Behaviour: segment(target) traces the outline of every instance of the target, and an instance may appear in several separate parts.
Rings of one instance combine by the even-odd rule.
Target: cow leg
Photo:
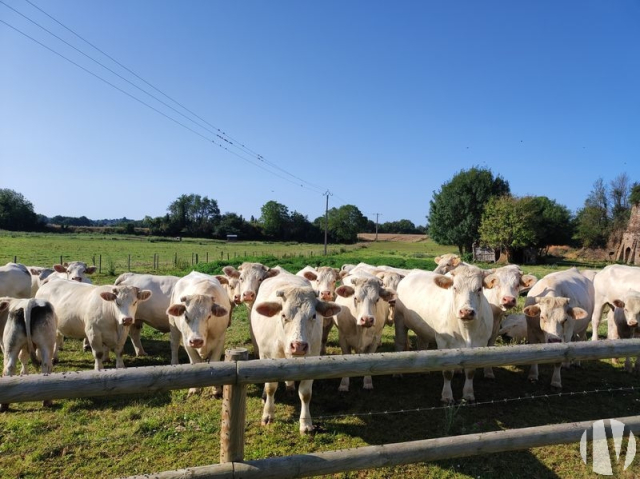
[[[197,350],[193,348],[188,346],[184,346],[187,353],[189,357],[191,364],[198,364],[204,361],[203,360]],[[190,397],[198,392],[200,388],[190,388],[188,392],[188,397]]]
[[[179,357],[178,355],[181,338],[181,332],[174,324],[170,324],[170,338],[171,360],[171,365],[179,365]]]
[[[555,364],[554,365],[554,369],[552,378],[551,382],[551,386],[557,388],[562,388],[561,379],[561,369],[562,363],[557,363]]]
[[[633,369],[632,366],[631,362],[632,362],[630,357],[626,357],[624,368],[626,372],[631,373]],[[637,364],[637,359],[636,362]]]
[[[295,392],[295,381],[285,381],[287,395],[293,395]]]
[[[396,310],[394,319],[395,337],[394,343],[396,352],[404,351],[408,350],[408,329],[404,323],[404,317],[400,310]]]
[[[333,321],[333,317],[326,318],[326,316],[323,320],[323,326],[322,339],[320,355],[326,355],[326,346],[330,332],[334,324]]]
[[[26,346],[21,349],[19,354],[18,357],[21,364],[21,370],[20,374],[23,375],[27,375],[28,373],[28,364],[30,357],[30,355],[28,351]]]
[[[638,356],[635,361],[634,372],[637,373],[635,374],[640,373],[640,356]]]
[[[530,368],[528,376],[528,380],[531,382],[537,382],[539,377],[538,368],[538,364],[532,364]]]
[[[94,370],[101,370],[105,368],[103,364],[105,357],[105,347],[102,340],[102,336],[100,334],[96,334],[93,330],[88,330],[90,331],[86,331],[86,335],[89,341],[93,353],[94,359]]]
[[[465,369],[465,381],[463,389],[463,399],[469,402],[475,402],[475,398],[473,385],[473,381],[475,373],[475,369]]]
[[[502,317],[502,314],[495,314],[494,312],[494,317],[492,333],[490,337],[487,345],[490,347],[495,345],[496,338],[499,330]],[[495,379],[495,375],[491,366],[484,367],[483,374],[484,378],[491,379]]]
[[[91,347],[89,342],[87,338],[84,338],[83,341],[83,351],[87,352],[91,351]]]
[[[126,368],[123,360],[123,353],[125,344],[130,331],[130,326],[125,326],[117,325],[117,337],[115,346],[114,351],[116,358],[116,368]]]
[[[600,298],[596,298],[596,299],[592,316],[592,335],[591,340],[598,340],[598,329],[600,322],[603,309],[603,302]]]
[[[3,376],[11,376],[15,375],[18,360],[19,350],[11,349],[7,347],[4,351],[4,355]],[[2,403],[0,406],[0,412],[5,412],[9,410],[9,403]]]
[[[347,355],[351,353],[350,348],[347,343],[345,338],[340,334],[339,339],[340,345],[343,355]],[[350,378],[348,377],[343,377],[339,386],[339,392],[348,392],[349,388]]]
[[[58,331],[56,331],[56,339],[53,357],[54,362],[58,362],[58,352],[62,350],[63,350],[63,346],[64,336]]]
[[[264,398],[265,402],[263,410],[262,418],[261,422],[263,426],[274,422],[275,416],[275,402],[274,397],[278,386],[277,382],[265,383],[264,394]]]
[[[453,377],[453,371],[443,371],[444,382],[441,397],[441,401],[446,404],[454,404],[454,399],[451,386],[451,381]]]
[[[313,380],[301,380],[298,390],[298,392],[301,402],[300,425],[300,434],[304,435],[304,434],[313,432],[313,427],[310,409],[310,402],[312,395],[312,388]]]
[[[135,351],[136,356],[147,356],[147,354],[143,348],[141,341],[141,331],[143,327],[143,321],[135,320],[134,324],[130,327],[129,334],[133,346]]]

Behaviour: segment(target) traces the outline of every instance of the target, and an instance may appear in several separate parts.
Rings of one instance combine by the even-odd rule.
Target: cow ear
[[[3,311],[8,308],[9,304],[10,304],[9,301],[0,301],[0,312]]]
[[[139,291],[137,295],[137,299],[140,301],[145,301],[149,299],[152,295],[152,291],[148,290],[141,290],[143,291]]]
[[[337,315],[342,309],[338,304],[331,302],[318,301],[316,305],[316,311],[324,317],[329,317]]]
[[[306,279],[310,281],[314,281],[317,280],[317,276],[314,272],[310,271],[305,271],[303,274],[303,275]]]
[[[57,265],[53,265],[53,268],[56,272],[61,273],[66,273],[67,271],[66,267],[60,264],[55,264]]]
[[[531,305],[526,307],[523,309],[524,314],[528,317],[535,317],[539,315],[540,313],[540,307],[535,305]]]
[[[532,275],[524,275],[523,277],[522,275],[520,282],[520,286],[524,288],[529,288],[533,286],[537,281],[536,277]]]
[[[394,290],[381,288],[380,293],[380,297],[385,301],[390,303],[396,299],[396,293]]]
[[[278,302],[263,302],[253,306],[259,314],[269,317],[272,317],[279,312],[282,308],[282,304]]]
[[[229,283],[227,276],[223,275],[215,275],[214,277],[222,284],[228,285]]]
[[[168,308],[166,312],[168,315],[178,317],[184,314],[186,310],[186,306],[183,304],[173,304]]]
[[[270,278],[271,278],[278,275],[280,272],[280,270],[276,269],[270,269],[266,272],[265,279]]]
[[[213,303],[211,310],[212,314],[217,317],[221,317],[227,315],[229,311],[225,308],[221,306],[216,303]]]
[[[452,266],[456,267],[461,263],[461,259],[458,257],[456,257],[452,259],[451,264]]]
[[[499,279],[495,274],[491,273],[483,278],[483,287],[487,289],[492,289],[497,286],[499,285]]]
[[[618,308],[624,308],[625,306],[625,302],[621,300],[617,299],[613,301],[613,305]]]
[[[434,278],[434,283],[439,287],[443,289],[449,289],[453,284],[453,279],[450,277],[442,275],[439,275]]]
[[[336,294],[342,297],[347,298],[353,295],[355,292],[354,288],[350,286],[346,285],[342,285],[335,290]]]
[[[434,259],[434,261],[436,264],[440,262],[442,258],[441,256],[436,256]]]
[[[224,274],[227,276],[235,278],[239,278],[240,277],[240,273],[232,266],[225,266],[223,269]]]
[[[571,307],[573,308],[568,308],[567,312],[574,320],[578,320],[586,318],[588,315],[587,311],[582,308],[578,307]]]
[[[117,298],[117,294],[115,294],[112,292],[103,292],[101,293],[100,294],[101,298],[106,301],[115,301]]]
[[[97,269],[96,266],[90,266],[85,269],[85,273],[88,274],[93,274],[96,270]]]
[[[339,279],[343,279],[345,277],[349,274],[349,272],[344,270],[341,270],[339,273]]]

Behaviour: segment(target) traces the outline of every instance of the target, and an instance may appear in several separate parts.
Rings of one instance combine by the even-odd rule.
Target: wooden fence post
[[[222,416],[221,425],[220,463],[242,461],[244,460],[245,427],[246,423],[246,401],[247,385],[236,385],[224,385],[223,390]],[[225,356],[225,361],[244,361],[248,360],[248,350],[244,348],[226,349]]]
[[[99,258],[99,274],[101,274],[102,259],[102,255],[100,253]]]
[[[131,256],[129,253],[128,258],[128,270],[130,273],[131,269]]]

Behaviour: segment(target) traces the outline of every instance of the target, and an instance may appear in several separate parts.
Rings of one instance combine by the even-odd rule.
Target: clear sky
[[[325,212],[325,192],[330,190],[329,208],[353,203],[370,219],[383,222],[407,219],[424,226],[433,194],[456,173],[475,165],[488,168],[508,181],[514,195],[544,195],[573,210],[580,208],[598,177],[607,183],[625,171],[632,181],[640,181],[640,2],[629,0],[522,1],[338,0],[294,1],[65,0],[0,0],[0,187],[20,191],[43,215],[86,216],[93,219],[165,215],[168,205],[182,194],[197,194],[218,200],[221,211],[259,217],[261,206],[272,199],[313,220]],[[31,19],[121,76],[116,75],[34,24]],[[124,69],[72,33],[76,33],[130,70]],[[38,41],[41,45],[12,29],[8,24]],[[86,69],[80,69],[42,44]]]

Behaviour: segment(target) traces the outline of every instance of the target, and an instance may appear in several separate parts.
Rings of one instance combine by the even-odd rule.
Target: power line
[[[150,96],[163,105],[207,131],[213,134],[218,138],[232,146],[241,150],[260,161],[318,190],[318,192],[324,190],[324,188],[309,182],[299,177],[280,167],[276,164],[267,160],[261,155],[248,148],[242,143],[227,134],[219,128],[208,122],[176,100],[159,89],[108,54],[42,9],[29,0],[25,1],[96,50],[149,86],[207,125],[215,130],[212,130],[182,113],[157,97],[132,82],[94,58],[79,49],[19,11],[0,0],[1,3],[59,40],[120,78],[139,90]]]
[[[278,174],[243,156],[234,151],[229,150],[227,147],[204,135],[149,104],[126,91],[111,82],[60,53],[12,25],[1,19],[0,22],[60,57],[89,74],[102,81],[108,85],[175,123],[207,141],[212,143],[243,160],[268,172],[273,175],[291,183],[298,185],[299,184],[290,179]],[[300,184],[299,186],[310,190],[312,189]]]

